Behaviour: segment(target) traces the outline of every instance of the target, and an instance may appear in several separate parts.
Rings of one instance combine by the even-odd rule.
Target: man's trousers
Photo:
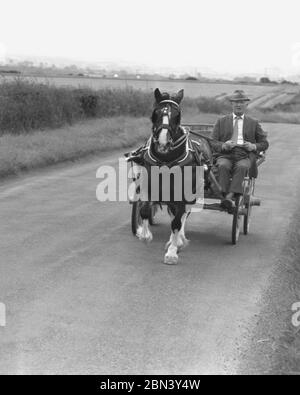
[[[229,158],[221,157],[217,159],[217,164],[219,172],[219,183],[221,187],[223,192],[227,194],[230,192],[238,194],[243,194],[243,181],[250,167],[250,159],[248,158],[242,159],[237,161],[228,159]],[[232,181],[229,180],[232,176]]]

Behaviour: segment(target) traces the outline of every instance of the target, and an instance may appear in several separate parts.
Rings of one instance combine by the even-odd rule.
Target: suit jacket
[[[257,154],[262,151],[266,151],[269,146],[266,135],[258,121],[246,115],[244,116],[243,131],[243,136],[244,140],[253,143],[257,145],[257,150],[249,153],[249,157],[251,162],[251,167],[250,172],[252,177],[257,177],[257,169],[256,164]],[[224,156],[228,155],[228,152],[222,150],[223,143],[231,139],[233,134],[233,115],[231,114],[218,119],[215,125],[212,134],[212,138],[215,140],[212,142],[212,146],[217,155],[218,156]]]

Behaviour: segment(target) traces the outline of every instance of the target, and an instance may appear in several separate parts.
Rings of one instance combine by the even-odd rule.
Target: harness
[[[162,114],[163,116],[163,123],[159,126],[156,128],[157,127],[153,127],[153,131],[154,131],[156,135],[154,138],[153,136],[153,141],[156,142],[158,141],[159,137],[155,137],[158,136],[159,136],[159,134],[163,129],[167,130],[171,133],[173,131],[171,125],[168,124],[170,123],[166,123],[164,122],[165,116],[169,118],[170,116],[168,107],[165,107],[163,110]],[[175,106],[179,111],[180,114],[180,107],[178,103],[170,99],[165,99],[167,100],[163,100],[157,104],[160,104],[158,105],[165,104],[169,104]],[[176,132],[177,132],[179,125],[175,131]],[[153,113],[157,110],[155,109],[154,109]]]
[[[200,144],[196,141],[190,139],[188,131],[183,128],[181,128],[185,130],[184,134],[181,138],[176,141],[176,146],[174,146],[172,151],[178,149],[185,144],[185,149],[183,153],[171,161],[163,161],[159,158],[152,152],[151,148],[153,141],[152,135],[148,140],[144,146],[140,147],[137,151],[131,152],[126,155],[128,161],[132,161],[138,164],[146,167],[153,166],[166,166],[170,168],[174,166],[184,167],[185,166],[198,166],[207,163],[207,159],[203,153]]]
[[[174,166],[178,166],[182,167],[187,166],[198,166],[209,162],[209,158],[207,158],[203,149],[200,143],[190,138],[191,129],[189,128],[178,125],[175,133],[182,132],[182,135],[177,140],[173,141],[174,140],[169,141],[169,155],[168,160],[164,160],[163,156],[158,152],[154,152],[152,148],[159,140],[159,135],[162,130],[168,130],[171,134],[174,130],[170,124],[166,123],[164,116],[168,117],[170,109],[167,105],[163,110],[163,123],[157,127],[153,127],[153,135],[148,140],[144,146],[139,148],[138,150],[127,155],[127,160],[132,161],[140,165],[148,167],[151,166],[166,166],[170,168]],[[180,112],[180,106],[176,101],[169,99],[164,99],[157,104],[160,106],[166,104],[176,107]],[[183,146],[185,146],[184,150],[182,151]],[[178,156],[176,153],[178,150]]]
[[[178,166],[182,167],[188,164],[188,162],[191,162],[191,152],[193,151],[190,142],[187,135],[183,135],[179,143],[172,147],[173,152],[180,148],[185,143],[185,149],[182,154],[171,161],[163,161],[154,154],[151,150],[152,142],[152,138],[149,139],[145,148],[145,152],[144,157],[145,165],[156,166],[166,166],[170,168],[174,166]]]

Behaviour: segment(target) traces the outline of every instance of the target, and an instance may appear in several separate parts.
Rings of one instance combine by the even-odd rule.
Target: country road
[[[249,236],[241,235],[237,247],[230,244],[232,217],[224,213],[203,212],[192,215],[187,224],[187,236],[192,243],[182,252],[177,266],[163,265],[164,243],[168,239],[170,230],[169,219],[166,213],[159,214],[153,230],[154,239],[151,245],[144,245],[130,233],[130,207],[128,203],[100,203],[96,198],[96,170],[102,164],[115,165],[121,153],[105,154],[95,160],[41,170],[19,178],[0,182],[0,301],[6,305],[6,326],[0,327],[0,373],[43,374],[234,374],[238,364],[238,350],[244,341],[248,325],[258,312],[257,304],[273,270],[285,239],[290,220],[295,209],[297,185],[299,181],[300,140],[299,125],[266,124],[265,129],[269,131],[270,148],[267,161],[261,168],[256,195],[262,199],[262,206],[254,208]]]

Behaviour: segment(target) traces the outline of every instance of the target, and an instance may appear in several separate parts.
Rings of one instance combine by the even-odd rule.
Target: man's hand
[[[255,151],[257,149],[256,145],[250,142],[246,142],[246,140],[243,145],[243,149],[244,148],[248,151]]]
[[[231,151],[236,145],[236,143],[231,140],[229,140],[225,142],[222,146],[222,150],[227,151]]]

